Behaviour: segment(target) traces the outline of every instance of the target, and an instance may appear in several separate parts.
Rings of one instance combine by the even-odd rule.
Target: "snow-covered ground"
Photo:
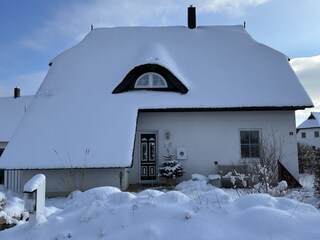
[[[45,216],[39,220],[36,226],[30,227],[28,222],[20,221],[17,226],[0,232],[0,239],[56,239],[75,239],[79,240],[86,239],[136,239],[140,240],[147,239],[193,239],[222,239],[226,240],[231,239],[304,239],[308,240],[319,239],[320,235],[320,212],[314,206],[302,202],[316,203],[316,199],[312,196],[312,178],[305,175],[302,179],[304,186],[303,190],[291,190],[287,196],[294,198],[282,197],[276,198],[266,194],[249,194],[241,196],[234,190],[219,189],[207,184],[205,180],[187,181],[180,184],[173,191],[161,191],[149,189],[138,193],[123,192],[113,187],[102,187],[89,190],[85,192],[75,191],[67,198],[61,198],[47,199]],[[24,202],[17,195],[0,189],[6,195],[7,203],[6,210],[0,213],[12,214],[20,212]]]

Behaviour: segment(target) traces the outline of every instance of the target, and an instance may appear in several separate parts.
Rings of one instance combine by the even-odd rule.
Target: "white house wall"
[[[208,175],[213,173],[213,162],[217,160],[220,165],[235,165],[239,163],[240,159],[240,129],[259,129],[263,137],[272,134],[282,139],[284,144],[284,158],[283,163],[290,172],[298,179],[298,167],[295,122],[294,111],[267,111],[225,112],[143,112],[139,114],[138,121],[134,155],[134,161],[133,166],[130,170],[129,179],[129,183],[136,183],[140,182],[139,174],[139,134],[146,132],[157,132],[158,149],[157,156],[161,162],[169,147],[171,153],[176,154],[176,147],[183,147],[187,149],[187,159],[181,161],[186,172],[180,180],[190,179],[192,173],[198,173]],[[170,138],[166,140],[166,132],[170,133]]]
[[[30,179],[35,175],[40,173],[46,175],[46,192],[47,196],[63,196],[68,195],[71,191],[78,190],[84,191],[94,187],[107,186],[112,186],[124,189],[128,187],[127,171],[124,169],[69,169],[65,170],[61,169],[62,170],[23,170],[23,173],[21,179],[22,186]],[[121,170],[123,174],[122,177],[122,187],[120,181],[120,174]]]
[[[298,142],[312,146],[314,146],[318,148],[320,147],[320,137],[315,137],[315,133],[317,130],[320,134],[320,128],[311,128],[309,129],[300,129],[297,134],[297,136]],[[302,133],[303,131],[306,135],[306,137],[304,138],[302,138]]]

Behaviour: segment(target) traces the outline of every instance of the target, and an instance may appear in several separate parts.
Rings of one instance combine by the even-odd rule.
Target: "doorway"
[[[157,161],[157,153],[156,134],[154,133],[144,133],[140,135],[140,179],[143,180],[156,180],[157,176],[157,169],[156,165]]]

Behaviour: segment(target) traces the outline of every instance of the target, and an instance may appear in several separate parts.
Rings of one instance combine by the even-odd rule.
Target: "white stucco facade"
[[[320,113],[318,112],[311,112],[309,117],[297,127],[297,139],[299,143],[305,144],[310,146],[314,148],[320,148]]]
[[[77,189],[83,191],[96,187],[105,186],[112,186],[117,187],[121,189],[126,189],[128,186],[128,173],[127,169],[62,169],[58,170],[23,170],[21,178],[21,182],[23,186],[31,177],[37,174],[44,174],[46,177],[46,195],[50,197],[57,196],[66,196],[71,192]]]
[[[313,147],[320,148],[320,128],[308,128],[304,129],[299,129],[298,133],[297,134],[297,138],[298,142],[308,145]]]
[[[138,117],[137,132],[135,146],[133,167],[130,169],[129,180],[130,183],[141,183],[140,176],[140,150],[139,137],[141,133],[156,133],[157,139],[157,153],[158,166],[164,156],[169,148],[171,153],[177,154],[176,149],[180,147],[186,149],[187,159],[181,161],[186,172],[178,181],[186,180],[191,178],[191,174],[196,173],[207,175],[212,174],[214,170],[213,162],[217,160],[220,165],[235,165],[239,164],[241,159],[240,140],[240,130],[259,129],[261,138],[269,138],[272,134],[283,143],[283,164],[297,180],[298,178],[298,167],[296,137],[294,111],[221,111],[219,112],[141,112]]]

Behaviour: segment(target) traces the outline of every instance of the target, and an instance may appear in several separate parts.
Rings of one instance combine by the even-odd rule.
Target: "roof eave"
[[[298,110],[304,110],[305,108],[309,108],[313,106],[245,106],[243,107],[200,107],[198,108],[194,107],[190,108],[184,107],[178,108],[180,107],[174,108],[151,108],[139,109],[139,112],[194,112],[213,111],[268,111],[272,110],[276,111],[283,110],[281,111],[289,110],[293,111]]]

